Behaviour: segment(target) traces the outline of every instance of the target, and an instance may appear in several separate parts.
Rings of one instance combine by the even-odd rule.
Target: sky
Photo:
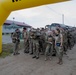
[[[49,25],[53,23],[63,23],[62,20],[62,14],[64,14],[64,23],[65,25],[74,26],[76,25],[76,0],[71,0],[73,1],[70,1],[58,3],[46,5],[44,5],[36,7],[25,9],[12,12],[7,19],[8,20],[13,20],[13,17],[15,17],[15,21],[24,22],[27,24],[28,24],[35,28],[41,27],[45,27],[45,25],[48,25],[49,23]]]

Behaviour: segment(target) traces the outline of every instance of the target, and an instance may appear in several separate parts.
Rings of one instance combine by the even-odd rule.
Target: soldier
[[[33,57],[32,58],[40,59],[39,58],[39,42],[40,36],[40,32],[36,30],[34,30],[33,33],[34,33],[33,38]]]
[[[55,37],[54,39],[55,35],[55,30],[52,30],[52,36],[53,42],[52,46],[53,44],[53,49],[52,56],[56,56],[55,44]]]
[[[29,33],[28,33],[26,28],[24,26],[23,30],[23,34],[24,44],[24,53],[29,53]]]
[[[19,29],[16,29],[12,36],[12,41],[14,44],[14,49],[13,53],[15,54],[12,55],[17,55],[21,53],[18,52],[19,50],[20,38],[20,33]]]
[[[60,32],[63,36],[63,50],[65,55],[67,55],[66,50],[67,52],[67,31],[65,30],[64,32],[64,29],[59,26],[57,27],[60,31]]]
[[[45,44],[46,36],[45,29],[43,27],[41,30],[40,43],[40,45],[41,55],[44,55],[45,51]]]
[[[76,29],[75,28],[73,33],[74,35],[74,42],[76,45]]]
[[[75,37],[74,32],[71,28],[71,32],[70,32],[72,36],[71,39],[71,43],[72,49],[75,43]]]
[[[65,31],[67,30],[63,31],[62,36],[63,34],[63,46],[64,54],[67,55],[67,53],[66,53],[68,48],[67,47],[67,42],[68,40],[67,35],[67,31]]]
[[[71,43],[72,39],[72,36],[69,30],[68,30],[67,34],[68,42],[68,47],[71,51],[72,47],[71,45],[72,41]]]
[[[47,47],[46,45],[45,56],[45,62],[47,59],[48,55],[50,55],[50,61],[51,59],[53,48],[53,38],[50,34],[48,37],[48,40],[46,41]]]
[[[56,36],[55,37],[55,48],[58,56],[59,62],[58,60],[58,64],[61,64],[59,65],[63,64],[62,58],[63,56],[63,37],[61,33],[60,35],[60,31],[61,30],[57,29],[55,31]]]
[[[29,39],[30,37],[29,44],[29,52],[31,56],[33,53],[33,38],[34,34],[32,30],[34,29],[31,29],[29,33]]]

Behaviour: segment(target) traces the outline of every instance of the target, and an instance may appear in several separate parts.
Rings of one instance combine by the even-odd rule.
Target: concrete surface
[[[72,50],[68,50],[68,55],[64,55],[63,60],[64,61],[63,65],[58,65],[57,62],[58,61],[57,57],[53,57],[51,61],[50,60],[46,61],[44,61],[44,56],[42,55],[41,54],[40,59],[36,60],[38,59],[32,59],[32,56],[28,54],[24,54],[23,51],[20,51],[20,55],[16,56],[14,56],[12,55],[5,58],[0,58],[0,75],[76,75],[76,44],[75,46]]]

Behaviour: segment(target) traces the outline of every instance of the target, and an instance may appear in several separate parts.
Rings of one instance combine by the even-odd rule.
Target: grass
[[[0,55],[1,58],[5,58],[5,57],[10,55],[10,53],[9,52],[5,52],[3,51]]]
[[[4,58],[12,54],[13,52],[13,44],[11,43],[7,44],[3,44],[2,46],[2,50],[3,50],[1,54],[0,53],[0,58]],[[22,50],[23,48],[23,42],[21,42],[20,45],[19,50]]]

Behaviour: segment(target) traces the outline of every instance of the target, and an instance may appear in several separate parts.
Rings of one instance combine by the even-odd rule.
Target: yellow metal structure
[[[42,5],[47,4],[57,3],[57,2],[70,1],[68,0],[0,0],[0,54],[2,51],[2,26],[4,22],[10,13],[13,11],[21,9],[33,7]]]

